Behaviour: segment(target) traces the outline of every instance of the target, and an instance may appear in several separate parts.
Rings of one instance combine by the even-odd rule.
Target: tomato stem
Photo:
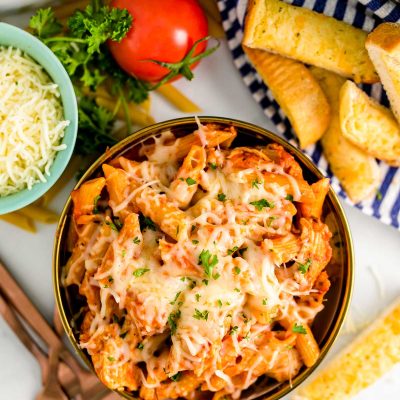
[[[161,80],[157,83],[152,86],[148,87],[148,90],[154,90],[166,83],[173,78],[178,75],[183,75],[187,80],[192,80],[194,76],[190,68],[191,65],[206,57],[210,55],[218,49],[220,45],[219,41],[215,39],[218,43],[216,45],[193,57],[193,55],[198,45],[203,42],[213,38],[210,36],[206,36],[196,41],[185,57],[181,61],[174,63],[165,62],[151,59],[149,60],[142,60],[153,62],[163,67],[168,68],[170,72]]]

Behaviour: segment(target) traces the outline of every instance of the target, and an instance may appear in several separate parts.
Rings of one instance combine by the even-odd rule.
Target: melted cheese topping
[[[64,121],[58,86],[51,81],[48,76],[38,64],[22,53],[19,49],[0,47],[0,188],[0,196],[6,196],[26,188],[31,189],[36,182],[46,182],[46,176],[50,176],[50,168],[58,151],[64,150],[67,146],[60,143],[64,134],[65,127],[69,126],[69,121]]]
[[[169,396],[161,390],[173,384],[177,376],[195,376],[204,390],[217,391],[222,388],[236,398],[261,375],[265,373],[280,380],[291,379],[301,367],[299,352],[293,347],[296,337],[291,324],[309,323],[322,308],[322,304],[299,303],[299,297],[311,296],[319,291],[307,285],[308,276],[297,271],[297,263],[307,261],[299,258],[303,244],[310,247],[310,237],[304,237],[294,223],[294,217],[298,211],[290,198],[299,201],[302,195],[298,179],[290,175],[283,166],[274,162],[261,153],[244,148],[235,150],[207,149],[208,164],[218,160],[218,165],[206,166],[199,175],[198,186],[188,207],[183,212],[175,202],[170,183],[181,173],[182,162],[173,155],[178,151],[179,141],[173,141],[172,132],[167,132],[141,148],[148,160],[124,168],[132,183],[132,189],[126,190],[124,201],[112,205],[113,212],[122,212],[137,201],[141,212],[148,218],[153,217],[161,226],[174,227],[182,214],[188,229],[173,238],[152,224],[134,229],[126,221],[117,238],[113,237],[101,266],[96,269],[90,259],[85,261],[86,273],[91,275],[91,283],[99,292],[99,307],[93,309],[89,328],[82,333],[81,344],[94,357],[110,357],[116,361],[110,366],[120,371],[128,365],[145,363],[146,367],[137,371],[137,385],[151,392],[155,390],[159,399]],[[274,251],[285,251],[278,246],[293,248],[293,240],[298,241],[298,250],[291,256],[277,257]],[[95,248],[100,239],[87,240],[80,260],[90,254],[89,247]],[[110,335],[110,326],[114,326],[117,337]],[[187,396],[183,384],[179,397]],[[107,354],[100,344],[107,341]],[[160,217],[168,209],[168,217]],[[185,190],[185,185],[180,185],[178,190]],[[136,385],[127,389],[136,390]],[[149,203],[148,196],[154,196]]]

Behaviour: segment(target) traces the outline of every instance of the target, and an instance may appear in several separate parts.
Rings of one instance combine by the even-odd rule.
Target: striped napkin
[[[265,113],[275,123],[277,132],[293,144],[297,146],[296,140],[288,119],[284,115],[270,92],[247,59],[241,47],[243,32],[244,17],[246,12],[247,0],[218,0],[218,5],[227,37],[228,45],[231,51],[235,64],[248,88]],[[330,178],[333,189],[348,203],[358,208],[366,214],[374,217],[386,224],[391,225],[400,230],[400,168],[391,167],[380,161],[381,174],[383,178],[382,183],[375,197],[356,204],[352,203],[345,193],[338,180],[332,173],[324,156],[320,144],[316,144],[307,148],[304,152],[309,155],[317,166]],[[400,22],[400,4],[390,0],[287,0],[285,1],[297,6],[302,6],[346,22],[369,32],[381,22]],[[369,95],[388,107],[388,101],[381,84],[377,83],[372,85],[362,85],[363,90]]]

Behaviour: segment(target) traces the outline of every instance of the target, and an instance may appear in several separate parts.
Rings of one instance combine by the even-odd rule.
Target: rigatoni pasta
[[[226,396],[236,398],[261,376],[266,375],[280,382],[292,379],[304,365],[311,367],[319,358],[319,348],[310,328],[315,317],[323,307],[322,300],[330,285],[325,268],[331,258],[330,231],[321,219],[323,202],[328,190],[328,180],[321,180],[311,185],[303,178],[301,166],[277,143],[255,148],[243,147],[229,148],[236,135],[235,128],[208,124],[177,140],[170,131],[155,137],[152,144],[142,144],[139,158],[131,161],[127,155],[103,163],[104,175],[86,182],[72,193],[73,207],[69,232],[70,257],[64,271],[65,285],[77,285],[87,304],[80,328],[80,346],[89,353],[98,376],[111,389],[130,391],[144,400],[191,397],[194,391],[207,392],[216,399]]]

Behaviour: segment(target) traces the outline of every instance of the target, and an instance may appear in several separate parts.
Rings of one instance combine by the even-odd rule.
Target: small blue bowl
[[[0,46],[19,48],[33,59],[44,68],[50,77],[59,87],[64,114],[64,118],[70,121],[69,125],[65,130],[64,137],[62,143],[67,145],[66,149],[58,152],[50,169],[50,176],[46,176],[47,182],[36,183],[30,190],[26,189],[4,197],[0,197],[0,215],[14,211],[24,207],[38,199],[51,188],[61,175],[65,169],[72,155],[77,135],[78,119],[78,114],[77,101],[71,80],[60,61],[48,47],[32,35],[21,29],[9,24],[4,23],[0,23]]]

